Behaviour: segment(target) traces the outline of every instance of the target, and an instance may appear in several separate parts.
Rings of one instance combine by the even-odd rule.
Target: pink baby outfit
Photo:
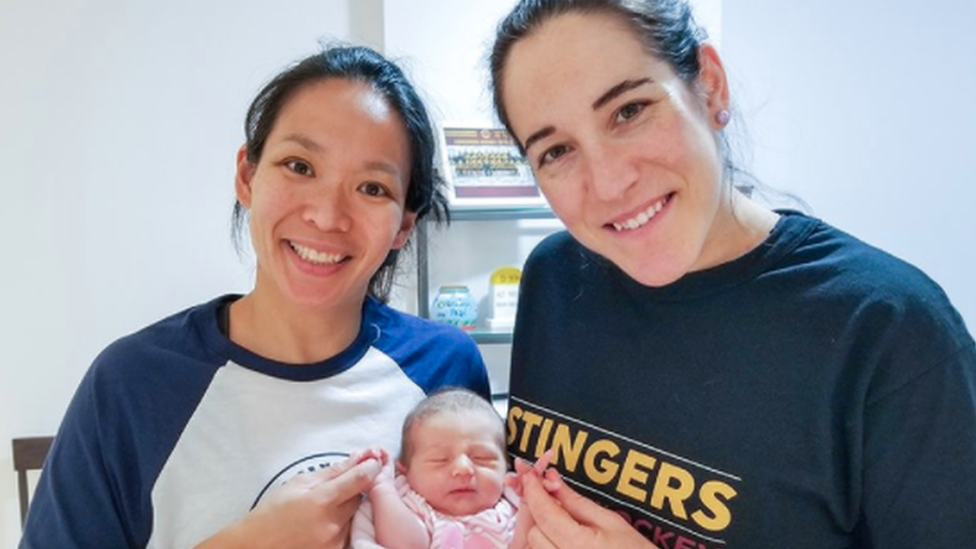
[[[423,497],[410,488],[405,477],[401,475],[395,479],[395,485],[399,494],[407,505],[424,523],[431,537],[430,549],[504,549],[508,547],[512,539],[515,527],[517,508],[513,501],[517,501],[517,497],[508,490],[494,507],[473,515],[459,517],[443,514],[433,509]]]

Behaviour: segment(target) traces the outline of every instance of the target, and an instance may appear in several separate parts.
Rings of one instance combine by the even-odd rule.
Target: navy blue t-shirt
[[[553,447],[553,463],[576,490],[617,511],[659,548],[869,548],[970,547],[976,539],[976,349],[963,321],[939,287],[916,268],[817,220],[794,212],[785,212],[764,244],[735,261],[686,276],[662,288],[643,287],[606,260],[588,251],[564,232],[548,238],[532,254],[524,269],[514,342],[508,427],[511,453],[531,459]]]

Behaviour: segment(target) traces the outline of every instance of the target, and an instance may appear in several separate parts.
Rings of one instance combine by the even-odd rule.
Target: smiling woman
[[[541,188],[571,233],[584,245],[596,249],[640,283],[657,287],[674,281],[686,273],[729,261],[758,245],[775,223],[777,216],[734,193],[729,185],[714,184],[721,179],[722,159],[713,133],[725,127],[718,114],[728,112],[729,94],[721,62],[712,46],[703,45],[698,58],[699,70],[696,86],[691,89],[667,61],[646,55],[646,47],[623,21],[615,17],[570,13],[556,19],[512,47],[500,96],[515,136],[522,142]],[[580,66],[590,67],[588,79],[579,79]],[[558,94],[539,93],[551,87],[565,91]],[[556,51],[548,45],[560,41],[567,46]],[[642,179],[654,179],[655,185],[636,185]],[[600,61],[608,57],[619,61],[613,64]]]
[[[410,176],[410,152],[403,121],[369,84],[330,78],[295,92],[267,137],[257,162],[250,160],[247,144],[239,150],[236,188],[239,204],[250,212],[250,232],[258,264],[255,290],[231,306],[231,338],[272,358],[287,362],[307,362],[336,353],[348,346],[359,332],[359,322],[336,322],[336,318],[357,320],[369,287],[389,255],[406,245],[417,215],[404,208]],[[266,316],[301,319],[301,311],[288,311],[296,305],[310,313],[304,327],[316,322],[331,326],[331,337],[317,339],[318,349],[302,349],[312,354],[289,356],[281,344],[295,328],[284,324],[263,327],[259,319]]]
[[[739,547],[898,548],[967,545],[976,535],[976,344],[943,289],[916,268],[813,217],[794,211],[769,209],[737,190],[723,133],[730,119],[730,91],[720,55],[703,37],[685,0],[521,0],[500,24],[491,57],[496,112],[526,153],[544,195],[569,231],[549,237],[534,250],[524,267],[514,336],[508,414],[509,452],[532,461],[551,450],[552,462],[568,482],[555,482],[552,475],[523,475],[524,501],[536,523],[529,536],[544,547]]]
[[[235,220],[248,223],[257,263],[255,285],[245,296],[226,295],[171,316],[112,344],[99,355],[79,387],[63,421],[41,477],[25,528],[22,547],[343,547],[362,492],[380,470],[376,460],[365,459],[358,449],[399,445],[398,423],[425,394],[445,385],[466,387],[488,398],[487,374],[474,342],[460,330],[397,312],[384,304],[399,250],[406,245],[418,218],[444,216],[446,200],[433,168],[433,135],[423,104],[398,68],[374,51],[358,47],[334,47],[305,59],[277,76],[260,92],[247,114],[246,142],[237,153]]]

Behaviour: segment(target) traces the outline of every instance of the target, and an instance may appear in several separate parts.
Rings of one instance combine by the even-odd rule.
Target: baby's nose
[[[473,473],[473,463],[468,456],[462,454],[455,459],[453,464],[452,475],[456,477],[462,477],[471,476]]]

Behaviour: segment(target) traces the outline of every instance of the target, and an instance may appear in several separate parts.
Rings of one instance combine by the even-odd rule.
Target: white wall
[[[976,217],[972,212],[976,199],[976,170],[972,160],[976,154],[976,3],[953,0],[932,0],[927,2],[824,0],[813,2],[737,0],[724,9],[722,53],[737,83],[737,97],[754,140],[755,172],[769,185],[799,193],[820,217],[919,266],[943,286],[973,331],[976,326]]]
[[[8,440],[15,436],[53,433],[78,382],[96,353],[112,340],[179,309],[226,292],[245,291],[250,285],[250,262],[237,260],[229,240],[229,215],[233,200],[233,169],[236,150],[243,141],[243,118],[250,98],[275,71],[316,49],[318,39],[340,38],[382,46],[382,3],[378,0],[236,0],[232,2],[97,0],[2,0],[0,8],[0,357],[0,547],[14,547],[21,530]]]

